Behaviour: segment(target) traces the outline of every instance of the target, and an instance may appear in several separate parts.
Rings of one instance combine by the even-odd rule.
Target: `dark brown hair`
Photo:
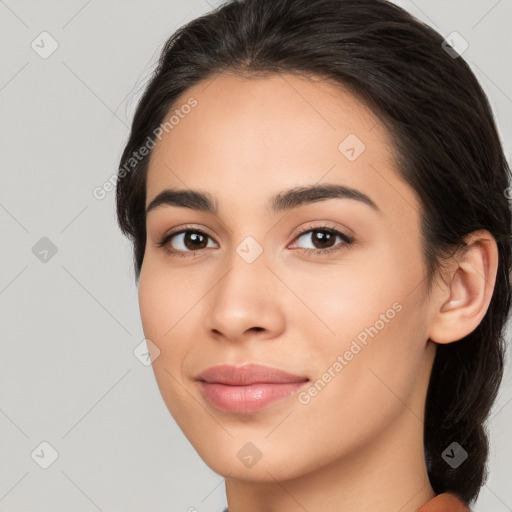
[[[286,72],[319,77],[347,88],[366,103],[389,129],[399,174],[416,191],[421,203],[422,241],[429,284],[445,258],[464,245],[465,236],[476,230],[487,229],[497,241],[499,256],[497,280],[489,308],[479,326],[462,340],[438,346],[427,394],[424,431],[425,456],[431,485],[436,493],[451,491],[469,503],[475,500],[487,476],[488,439],[485,424],[502,379],[505,353],[504,329],[511,303],[510,275],[511,267],[511,211],[506,195],[510,172],[486,95],[464,59],[445,50],[442,36],[399,7],[383,0],[232,0],[180,28],[164,45],[158,64],[136,109],[130,135],[120,162],[116,193],[118,222],[122,230],[133,242],[135,275],[139,279],[146,241],[146,221],[145,216],[147,156],[135,162],[134,156],[163,121],[178,97],[189,87],[221,73],[253,74]],[[454,470],[441,456],[452,442],[457,442],[468,454],[467,460]]]

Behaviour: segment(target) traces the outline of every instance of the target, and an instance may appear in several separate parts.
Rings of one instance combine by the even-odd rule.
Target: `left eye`
[[[329,227],[316,227],[302,232],[296,237],[296,241],[307,236],[314,247],[307,247],[303,248],[306,253],[326,253],[343,248],[344,246],[352,243],[354,239],[336,229]],[[341,239],[343,243],[336,245],[335,246],[336,238]]]

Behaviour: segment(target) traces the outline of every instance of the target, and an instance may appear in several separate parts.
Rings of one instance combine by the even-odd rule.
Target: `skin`
[[[487,310],[494,286],[498,250],[490,233],[476,231],[466,252],[457,254],[428,291],[420,240],[420,203],[415,193],[396,172],[388,133],[376,115],[346,90],[316,79],[287,74],[248,78],[224,74],[186,90],[172,108],[178,108],[193,96],[199,104],[157,143],[149,161],[146,206],[164,189],[173,187],[208,192],[219,202],[218,215],[165,204],[147,214],[147,243],[139,283],[139,302],[144,334],[152,343],[153,370],[162,396],[176,422],[207,465],[225,478],[229,512],[351,511],[356,512],[393,511],[412,512],[435,496],[428,479],[424,458],[423,425],[425,397],[437,344],[457,341],[476,328]],[[365,328],[373,325],[396,302],[402,307],[364,347],[305,405],[294,395],[249,415],[225,413],[209,405],[193,376],[213,365],[259,363],[311,378],[311,385],[324,374]],[[371,197],[380,212],[355,199],[330,198],[273,215],[265,208],[270,196],[293,187],[327,183],[349,186]],[[332,244],[345,246],[329,254],[304,254],[303,248],[321,248],[310,232],[297,238],[300,228],[321,226],[325,222],[356,239],[350,246],[337,236]],[[187,224],[209,235],[207,248],[193,249],[179,234],[168,246],[188,252],[188,257],[172,256],[156,244],[165,233]],[[355,134],[367,148],[352,162],[337,147],[349,134]],[[249,264],[235,250],[247,236],[253,236],[264,252]],[[259,462],[248,468],[236,454],[249,441],[262,453]]]

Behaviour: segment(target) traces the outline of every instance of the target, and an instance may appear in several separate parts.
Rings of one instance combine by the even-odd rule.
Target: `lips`
[[[228,365],[222,365],[211,367],[197,375],[195,378],[203,395],[212,406],[221,411],[233,413],[251,413],[263,408],[276,401],[289,397],[294,394],[309,381],[309,377],[291,374],[280,369],[254,364],[248,364],[239,367]]]
[[[259,383],[292,383],[303,382],[309,380],[307,377],[303,376],[294,375],[279,369],[256,364],[248,364],[239,367],[228,365],[220,365],[209,368],[196,376],[196,380],[212,383],[216,383],[234,386],[238,386],[249,385]]]

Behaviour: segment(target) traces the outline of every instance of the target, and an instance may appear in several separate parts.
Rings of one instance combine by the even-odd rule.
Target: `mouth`
[[[275,402],[292,396],[310,380],[309,377],[291,374],[280,369],[256,364],[247,364],[240,367],[228,365],[220,365],[209,368],[195,377],[203,395],[213,407],[224,412],[248,414],[261,409]]]

